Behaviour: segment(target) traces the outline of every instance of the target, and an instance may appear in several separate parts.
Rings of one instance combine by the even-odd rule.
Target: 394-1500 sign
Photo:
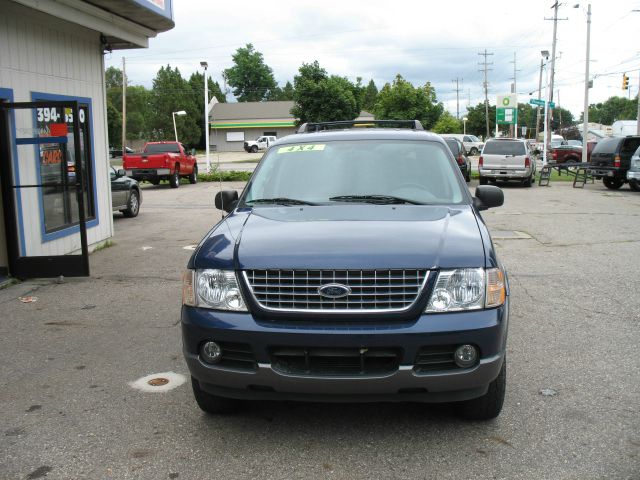
[[[61,116],[56,107],[45,108],[37,108],[37,121],[42,123],[57,122],[60,120]],[[73,123],[73,113],[70,108],[66,108],[64,114],[64,119],[65,123]],[[85,119],[85,113],[83,109],[80,109],[79,112],[80,123],[84,123]]]

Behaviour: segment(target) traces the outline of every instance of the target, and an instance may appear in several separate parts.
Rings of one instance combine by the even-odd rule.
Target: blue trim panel
[[[99,211],[97,199],[97,190],[96,173],[94,152],[95,152],[93,135],[92,112],[92,102],[91,98],[85,97],[79,97],[31,91],[31,101],[77,101],[81,104],[86,104],[88,108],[89,139],[91,155],[90,159],[92,171],[93,191],[93,201],[95,218],[86,222],[86,226],[87,230],[99,224]],[[46,229],[44,221],[44,211],[42,193],[43,192],[39,191],[39,199],[41,234],[42,243],[44,243],[75,234],[80,232],[79,224],[49,233],[46,233]],[[40,176],[40,163],[36,162],[38,173]],[[36,146],[36,159],[40,157]],[[34,110],[34,124],[36,123]]]
[[[13,159],[12,157],[13,167],[14,185],[20,185],[19,169],[17,145],[15,141],[17,134],[16,129],[15,112],[11,110],[10,117],[11,122],[12,148]],[[21,192],[17,188],[15,193],[18,225],[17,225],[19,237],[20,251],[21,256],[26,254],[26,242],[24,232],[24,224],[22,212],[22,207]],[[13,90],[8,88],[0,88],[0,98],[7,100],[10,102],[14,102]]]
[[[62,144],[66,144],[68,140],[67,137],[39,137],[35,138],[19,138],[15,140],[17,145],[27,145],[32,144],[36,145],[47,144],[55,144],[53,143]]]

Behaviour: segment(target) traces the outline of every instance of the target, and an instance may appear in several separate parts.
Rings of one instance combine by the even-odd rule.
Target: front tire
[[[478,155],[479,151],[476,147],[472,147],[469,152],[470,155],[474,156]]]
[[[188,176],[190,184],[195,184],[197,183],[197,179],[198,171],[197,165],[194,165],[192,174]]]
[[[637,192],[640,192],[640,183],[639,181],[635,179],[630,179],[629,182],[630,189]]]
[[[174,172],[170,177],[169,182],[171,188],[178,188],[180,183],[179,169],[177,167]]]
[[[250,150],[252,154],[253,153],[257,153],[258,149],[259,148],[255,145],[253,146],[252,146]]]
[[[239,401],[234,399],[225,398],[210,394],[202,390],[197,379],[191,377],[193,393],[197,403],[201,410],[208,414],[223,414],[232,413],[238,410],[239,406]]]
[[[127,217],[132,218],[137,216],[139,211],[140,204],[139,199],[139,194],[137,190],[132,190],[129,197],[129,201],[127,203],[127,208],[123,212],[124,216]]]
[[[506,389],[506,357],[505,357],[500,371],[497,378],[490,384],[487,393],[480,397],[462,402],[459,402],[456,406],[458,414],[467,419],[472,420],[489,420],[497,417],[500,413],[502,409],[504,401]]]
[[[624,182],[622,180],[605,177],[604,179],[603,177],[603,183],[605,187],[612,190],[616,190],[621,188]]]

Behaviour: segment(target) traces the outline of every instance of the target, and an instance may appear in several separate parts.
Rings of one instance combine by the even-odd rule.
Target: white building
[[[113,235],[105,98],[104,55],[110,50],[147,47],[149,38],[174,27],[171,0],[0,0],[0,205],[0,276],[35,277],[87,274],[88,262],[86,255],[77,255],[82,246],[75,172],[75,137],[79,140],[86,218],[86,243],[89,248],[100,244]],[[79,120],[79,133],[74,137],[74,120]],[[20,102],[36,102],[32,105],[15,105]]]

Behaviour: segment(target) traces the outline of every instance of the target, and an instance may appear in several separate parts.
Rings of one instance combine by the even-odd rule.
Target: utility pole
[[[460,93],[459,80],[461,80],[457,78],[451,82],[455,82],[456,87],[454,90],[456,93],[456,119],[460,120],[459,119],[459,91]]]
[[[127,81],[126,72],[125,57],[122,57],[122,156],[124,156],[126,151],[126,97]]]
[[[589,90],[590,46],[591,7],[591,4],[588,4],[587,19],[586,57],[585,66],[585,76],[584,99],[583,122],[582,145],[582,162],[586,164],[588,156],[588,126]],[[640,116],[638,118],[638,134],[640,134]],[[638,112],[640,114],[640,101],[639,99]]]
[[[539,104],[537,107],[536,124],[536,130],[535,139],[537,143],[538,141],[540,120],[541,112]],[[538,96],[538,100],[541,100],[541,94],[542,74],[544,61],[542,58],[541,60],[539,78]]]
[[[637,112],[637,135],[640,135],[640,72],[639,70],[639,75],[638,79],[639,79],[638,90],[637,103],[638,101]]]
[[[489,63],[487,61],[487,57],[493,55],[493,53],[487,53],[486,48],[484,51],[477,54],[484,57],[484,61],[478,64],[483,66],[482,72],[483,70],[484,74],[484,79],[483,86],[485,94],[485,111],[486,131],[486,135],[485,140],[490,137],[489,120],[489,110],[488,91],[488,87],[487,72],[493,70],[488,68],[488,66],[493,64],[493,62]]]
[[[511,93],[515,94],[517,97],[517,72],[522,70],[516,68],[517,63],[516,58],[516,52],[514,52],[513,57],[513,62],[509,62],[514,64],[513,77],[512,76],[513,81]],[[518,137],[518,125],[516,120],[515,126],[511,126],[510,131],[511,129],[511,135],[514,139]],[[516,111],[517,109],[517,101],[516,103]]]
[[[558,9],[560,5],[559,1],[556,0],[554,4],[550,7],[554,9],[554,15],[553,19],[549,19],[545,18],[545,20],[553,20],[553,34],[550,76],[548,101],[553,102],[554,81],[557,37],[557,24],[558,20],[566,20],[568,18],[558,19]],[[553,117],[553,109],[549,106],[546,122],[549,123]],[[545,143],[549,142],[550,129],[549,129],[547,124],[547,135],[545,138]]]

